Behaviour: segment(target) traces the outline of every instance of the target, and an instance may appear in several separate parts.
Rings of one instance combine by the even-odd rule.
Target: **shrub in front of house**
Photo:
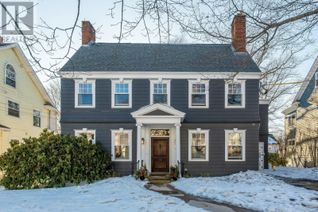
[[[11,141],[11,147],[5,153],[0,156],[0,170],[4,173],[0,183],[8,189],[25,189],[51,187],[61,187],[67,184],[78,184],[82,182],[90,183],[94,181],[106,178],[112,175],[111,159],[110,155],[104,151],[99,144],[94,144],[85,137],[78,137],[66,135],[58,135],[48,131],[44,130],[38,138],[28,138],[23,140],[23,142]]]

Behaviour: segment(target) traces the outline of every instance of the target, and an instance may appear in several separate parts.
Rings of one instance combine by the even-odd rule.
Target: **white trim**
[[[111,155],[112,161],[121,162],[133,161],[132,160],[132,130],[128,129],[124,130],[117,129],[119,130],[111,130]],[[126,133],[128,134],[128,138],[129,154],[129,158],[127,159],[116,159],[115,156],[114,146],[115,142],[115,133]]]
[[[183,119],[185,115],[186,114],[182,112],[178,110],[177,110],[171,106],[166,105],[157,103],[157,104],[148,105],[141,108],[136,111],[132,112],[131,114],[134,118],[145,117],[167,117],[165,118],[173,117],[182,118],[183,121]],[[164,116],[144,116],[144,115],[154,111],[156,110],[160,110],[169,114],[172,114],[169,116],[170,115]]]
[[[85,72],[81,71],[62,72],[64,71],[58,73],[64,78],[75,78],[83,79],[81,78],[103,79],[107,78],[108,79],[121,79],[119,78],[128,79],[157,79],[161,78],[162,79],[195,79],[201,78],[208,79],[234,79],[234,75],[236,79],[261,79],[261,72],[164,72],[156,71],[158,72],[150,71],[93,71],[89,71]]]
[[[199,80],[188,80],[188,107],[191,108],[209,108],[209,80],[197,81]],[[205,84],[205,91],[206,105],[204,106],[198,106],[192,105],[192,85],[194,84]]]
[[[229,81],[231,82],[225,81],[225,97],[224,95],[225,101],[225,108],[232,109],[238,109],[245,108],[246,102],[246,88],[245,84],[246,86],[245,80],[237,80],[233,81]],[[238,106],[234,106],[228,105],[228,85],[232,83],[240,83],[241,85],[241,92],[242,96],[241,101],[242,99],[242,105]]]
[[[132,80],[112,80],[111,83],[111,103],[112,101],[111,107],[114,108],[131,108],[132,106]],[[124,105],[118,106],[115,105],[115,85],[118,83],[123,83],[128,84],[128,90],[129,100],[128,105]]]
[[[77,108],[95,108],[95,98],[96,95],[95,86],[96,88],[95,83],[96,83],[95,80],[85,80],[87,81],[80,79],[82,80],[75,80],[74,86],[76,87],[74,89],[75,93],[74,91],[75,98],[74,107]],[[79,85],[81,83],[92,83],[92,105],[78,105],[78,101]]]
[[[262,105],[267,104],[267,106],[270,102],[270,100],[268,99],[259,99],[259,104]]]
[[[94,134],[94,140],[91,141],[93,142],[91,143],[96,144],[96,130],[92,129],[88,129],[85,128],[81,129],[74,129],[74,135],[78,137],[80,134],[85,134],[89,133]]]
[[[164,80],[158,79],[160,80],[150,80],[150,104],[154,104],[153,102],[153,98],[154,84],[157,83],[167,84],[167,105],[170,105],[170,80]]]
[[[236,130],[233,129],[229,130],[225,130],[225,161],[230,162],[244,162],[246,159],[246,130]],[[234,132],[241,133],[242,135],[242,158],[241,160],[229,159],[228,158],[228,134]]]
[[[195,130],[188,130],[188,161],[195,162],[200,162],[209,161],[209,130],[199,130],[201,131]],[[193,159],[192,156],[192,149],[191,151],[192,143],[192,134],[194,133],[204,133],[205,135],[206,152],[206,158],[204,159]]]

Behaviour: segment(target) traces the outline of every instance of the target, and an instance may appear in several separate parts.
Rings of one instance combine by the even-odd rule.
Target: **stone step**
[[[170,180],[170,176],[154,176],[152,175],[148,177],[150,180]]]
[[[153,180],[149,179],[149,183],[157,185],[167,184],[171,182],[170,180],[166,180],[165,178],[165,180],[157,179],[151,179]]]

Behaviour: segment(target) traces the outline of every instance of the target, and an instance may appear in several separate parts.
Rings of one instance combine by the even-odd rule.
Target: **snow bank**
[[[87,211],[91,212],[100,211],[186,211],[201,211],[200,209],[189,206],[182,200],[169,196],[165,196],[155,192],[147,190],[144,186],[144,182],[137,181],[132,177],[124,177],[120,178],[112,178],[87,185],[62,188],[43,189],[31,190],[0,190],[0,211],[10,212],[29,211],[35,212],[40,211],[74,211],[78,212]]]
[[[287,184],[282,181],[262,173],[255,171],[248,171],[223,177],[210,177],[188,178],[184,178],[172,183],[173,186],[187,193],[198,196],[209,198],[219,202],[227,203],[235,205],[260,211],[284,211],[288,212],[293,211],[318,211],[318,192],[294,186]]]
[[[264,173],[282,177],[296,179],[302,179],[309,180],[318,181],[318,168],[305,168],[287,167],[279,167],[274,171],[270,169],[266,170],[263,170]]]

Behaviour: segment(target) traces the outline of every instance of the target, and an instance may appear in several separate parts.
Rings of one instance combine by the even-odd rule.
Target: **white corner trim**
[[[269,104],[270,102],[270,100],[268,99],[259,99],[259,104],[263,105],[264,104]]]
[[[132,80],[122,80],[124,81],[118,80],[111,80],[111,107],[114,108],[131,108],[132,106]],[[121,105],[119,106],[115,105],[115,85],[118,83],[124,83],[128,84],[128,90],[129,100],[129,104],[127,105]]]
[[[74,100],[75,98],[74,107],[77,108],[95,108],[96,91],[96,89],[95,80],[85,80],[87,81],[80,80],[76,79],[78,80],[75,80],[74,87],[75,85],[74,92],[75,90],[74,94],[75,96]],[[80,83],[92,83],[92,105],[79,105],[78,102],[79,86]]]
[[[241,160],[229,159],[228,158],[228,145],[229,133],[231,133],[235,130],[226,129],[225,132],[225,161],[228,162],[242,162],[246,161],[246,130],[236,130],[235,132],[237,132],[242,134],[242,158]]]
[[[198,131],[196,130],[190,130],[189,128],[188,133],[188,161],[195,162],[205,162],[209,161],[209,130],[200,130],[199,134],[200,133],[204,133],[205,135],[206,152],[206,158],[204,159],[193,159],[192,156],[192,149],[191,151],[192,143],[192,134],[194,133],[198,133]]]
[[[85,134],[90,133],[94,135],[94,140],[91,142],[94,144],[96,144],[96,130],[92,129],[88,129],[82,128],[84,129],[74,129],[74,135],[76,136],[80,136],[80,134]]]
[[[246,104],[246,80],[236,80],[235,83],[240,83],[241,85],[242,102],[242,105],[240,106],[234,106],[228,105],[228,84],[232,83],[230,82],[226,82],[225,80],[225,93],[224,91],[225,95],[224,97],[225,101],[225,108],[228,109],[244,109]]]
[[[132,130],[128,129],[125,129],[122,131],[118,129],[116,130],[111,130],[111,155],[112,161],[119,162],[127,162],[132,161]],[[128,134],[128,138],[129,154],[129,158],[127,159],[116,159],[115,156],[115,152],[114,148],[115,144],[115,133],[126,133]]]
[[[188,106],[189,108],[193,108],[204,109],[209,108],[209,80],[202,80],[199,82],[196,80],[188,80]],[[192,85],[194,84],[205,84],[205,91],[206,105],[202,106],[198,106],[192,105]]]
[[[154,104],[153,101],[154,84],[157,83],[167,84],[167,105],[171,106],[170,105],[170,95],[171,97],[170,92],[171,94],[170,89],[170,80],[150,80],[150,104]],[[160,79],[162,79],[161,77]]]

